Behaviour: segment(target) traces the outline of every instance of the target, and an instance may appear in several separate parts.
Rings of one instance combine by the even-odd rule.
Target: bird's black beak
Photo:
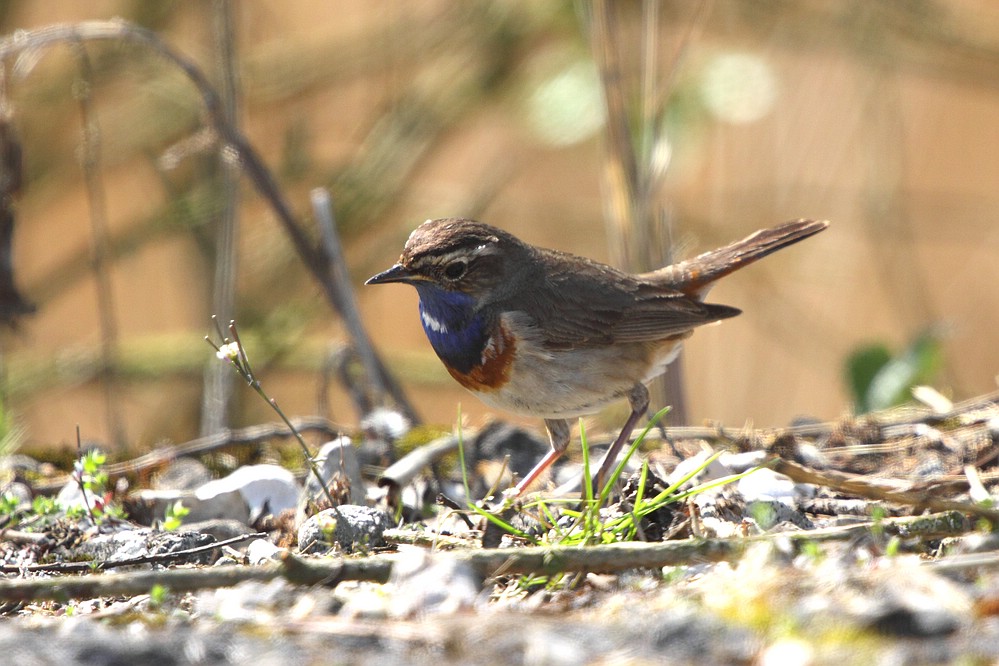
[[[413,281],[417,277],[411,271],[401,264],[397,263],[388,269],[369,278],[364,285],[380,284],[398,282],[404,283]]]

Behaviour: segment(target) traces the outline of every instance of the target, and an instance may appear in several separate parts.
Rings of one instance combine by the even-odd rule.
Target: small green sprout
[[[41,496],[36,496],[32,503],[32,510],[35,514],[43,516],[54,515],[60,511],[60,506],[57,500],[53,497]]]
[[[149,604],[151,608],[158,609],[162,607],[166,601],[168,592],[167,588],[160,584],[154,584],[150,590],[149,595]]]
[[[13,516],[15,513],[19,505],[19,499],[12,493],[8,491],[0,495],[0,515]]]
[[[79,462],[79,470],[81,473],[81,478],[85,489],[96,495],[103,494],[108,484],[108,476],[103,467],[106,462],[106,456],[101,450],[93,449],[83,455]]]
[[[190,513],[190,509],[184,506],[182,501],[178,500],[166,506],[165,517],[162,524],[164,530],[171,531],[177,530],[182,524],[185,517]]]

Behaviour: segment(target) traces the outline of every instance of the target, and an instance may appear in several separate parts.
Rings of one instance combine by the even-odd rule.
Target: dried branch
[[[116,18],[110,21],[89,21],[72,24],[57,24],[31,31],[21,31],[0,41],[0,60],[25,53],[33,53],[56,44],[104,40],[115,40],[143,45],[182,71],[196,89],[202,100],[209,123],[227,149],[233,153],[260,195],[271,207],[300,258],[316,279],[334,310],[342,317],[348,311],[341,297],[342,290],[335,285],[329,270],[330,257],[313,244],[308,235],[298,222],[271,172],[244,135],[228,121],[225,107],[218,93],[198,66],[160,39],[154,32]],[[392,380],[388,371],[379,358],[376,363],[380,381],[391,393],[392,399],[410,416],[413,423],[419,422],[400,386]]]
[[[963,513],[954,511],[940,513],[885,519],[877,522],[871,521],[819,529],[780,533],[774,535],[788,538],[794,541],[850,541],[876,530],[886,535],[909,539],[933,540],[962,535],[974,530],[976,526],[973,521],[967,519]],[[765,537],[752,537],[756,540],[770,538],[769,534]]]
[[[324,585],[332,587],[345,580],[387,582],[394,565],[403,555],[381,555],[358,559],[302,559],[287,552],[278,563],[249,567],[219,567],[70,577],[0,580],[0,601],[21,601],[43,599],[78,599],[105,596],[125,596],[146,593],[156,584],[175,592],[231,586],[249,580],[266,582],[281,577],[297,585]],[[497,549],[440,553],[436,554],[470,566],[482,577],[528,573],[553,574],[566,571],[613,572],[636,568],[653,568],[688,563],[731,559],[744,551],[746,541],[740,540],[690,540],[653,544],[636,542],[611,544],[598,547]]]
[[[819,470],[794,462],[775,457],[768,465],[774,471],[785,475],[799,483],[808,483],[871,499],[897,503],[923,509],[929,509],[935,511],[954,511],[986,518],[994,525],[999,524],[999,511],[972,503],[938,498],[937,486],[924,484],[902,484],[897,481],[858,476],[830,470]],[[963,486],[967,490],[967,480]],[[952,489],[955,482],[951,482]]]
[[[394,384],[394,377],[379,370],[380,361],[364,326],[358,308],[354,292],[350,285],[349,275],[334,217],[332,202],[329,192],[322,188],[315,188],[310,194],[314,217],[319,227],[322,247],[329,262],[330,282],[338,293],[338,301],[341,305],[340,314],[354,342],[354,348],[379,399],[387,393],[391,395],[404,395],[399,386],[388,386],[386,382]],[[404,401],[398,405],[410,423],[417,423],[417,416],[411,405]]]
[[[391,496],[395,494],[412,481],[414,477],[441,457],[456,450],[459,444],[459,437],[448,435],[414,449],[384,471],[378,481],[379,487],[389,487]]]

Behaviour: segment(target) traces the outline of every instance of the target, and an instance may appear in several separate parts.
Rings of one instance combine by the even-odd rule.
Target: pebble
[[[324,553],[337,544],[347,552],[351,552],[358,547],[374,548],[385,544],[382,535],[385,530],[393,526],[392,518],[387,512],[373,507],[350,505],[344,505],[322,511],[308,518],[299,528],[298,541],[300,553]]]

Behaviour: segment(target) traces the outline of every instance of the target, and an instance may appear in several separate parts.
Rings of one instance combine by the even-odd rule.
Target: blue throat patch
[[[419,307],[423,328],[433,348],[441,360],[458,372],[467,373],[481,363],[482,353],[490,336],[483,314],[475,312],[475,298],[463,293],[443,290],[427,283],[416,283],[420,299]]]

